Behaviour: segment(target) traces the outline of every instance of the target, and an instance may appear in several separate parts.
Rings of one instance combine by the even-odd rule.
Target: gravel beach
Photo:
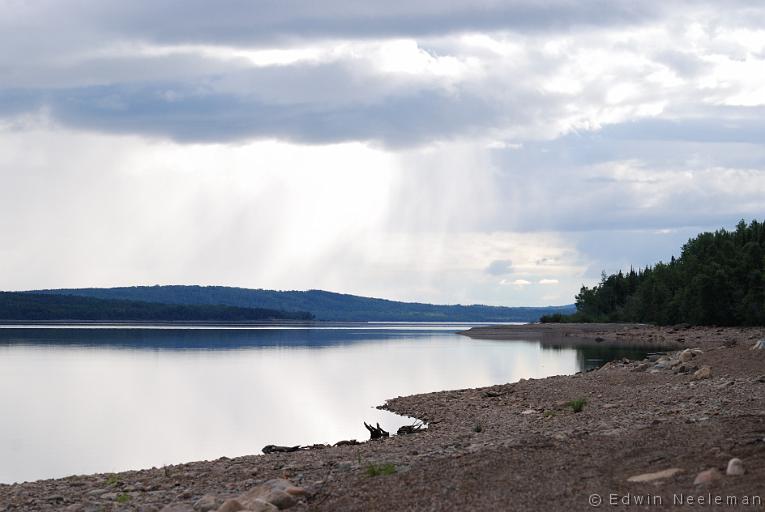
[[[11,485],[0,485],[0,511],[64,510],[69,511],[155,511],[317,510],[321,511],[462,510],[584,510],[624,507],[628,503],[638,509],[697,510],[706,506],[722,510],[765,510],[765,368],[765,328],[714,328],[560,324],[512,326],[474,329],[462,334],[481,339],[538,339],[543,343],[625,344],[668,347],[666,355],[658,354],[642,361],[618,360],[586,373],[496,385],[487,388],[445,391],[390,399],[385,408],[429,422],[425,431],[352,445],[230,458],[113,474],[80,476]]]

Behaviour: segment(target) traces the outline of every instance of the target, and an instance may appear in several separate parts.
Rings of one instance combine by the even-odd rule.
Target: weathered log
[[[376,424],[376,428],[364,422],[364,425],[370,433],[370,439],[378,439],[386,437],[389,437],[389,433],[380,427],[379,423]]]
[[[397,431],[397,435],[413,434],[422,431],[424,426],[422,423],[418,422],[412,425],[407,425],[400,427]]]
[[[295,446],[287,447],[289,446],[266,445],[262,450],[263,454],[276,453],[294,452],[301,449],[299,445]]]

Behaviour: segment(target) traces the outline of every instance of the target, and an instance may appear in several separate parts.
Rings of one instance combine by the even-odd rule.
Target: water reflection
[[[367,438],[362,421],[377,422],[391,432],[411,421],[374,408],[390,397],[438,390],[474,387],[579,371],[623,354],[568,347],[547,347],[538,343],[471,340],[446,331],[382,327],[376,330],[356,329],[330,330],[160,330],[0,329],[0,410],[5,411],[0,426],[0,482],[22,481],[81,473],[113,471],[256,453],[266,444],[294,445]]]

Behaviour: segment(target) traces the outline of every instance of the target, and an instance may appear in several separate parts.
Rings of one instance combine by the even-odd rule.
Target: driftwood
[[[266,445],[261,451],[265,454],[274,453],[278,453],[293,452],[298,451],[302,448],[298,445],[289,447],[288,446]]]
[[[333,446],[351,446],[360,444],[357,440],[353,439],[351,440],[343,440],[338,442]]]
[[[370,433],[370,439],[378,439],[386,437],[389,437],[389,433],[380,427],[379,423],[376,424],[376,428],[364,422],[364,425]]]
[[[314,445],[305,446],[300,449],[305,450],[315,450],[327,448],[331,445],[323,444],[312,444]]]
[[[411,425],[407,425],[400,427],[397,431],[397,435],[412,434],[417,433],[422,431],[424,427],[423,423],[417,422]]]

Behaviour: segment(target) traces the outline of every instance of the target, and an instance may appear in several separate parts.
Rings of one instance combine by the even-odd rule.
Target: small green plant
[[[587,403],[586,399],[580,398],[581,399],[576,399],[571,401],[567,403],[567,406],[571,407],[572,411],[575,413],[581,412],[586,404]]]
[[[479,433],[483,431],[483,428],[481,424],[479,423],[473,427],[473,431],[476,433]]]
[[[390,475],[396,473],[396,469],[395,465],[390,463],[376,465],[375,464],[371,464],[366,468],[366,472],[369,477],[373,477],[383,475]]]
[[[117,475],[115,474],[111,474],[107,477],[106,484],[112,486],[119,484],[119,479]]]
[[[130,495],[129,495],[125,493],[121,493],[123,494],[119,494],[116,498],[117,503],[126,503],[131,499]]]

